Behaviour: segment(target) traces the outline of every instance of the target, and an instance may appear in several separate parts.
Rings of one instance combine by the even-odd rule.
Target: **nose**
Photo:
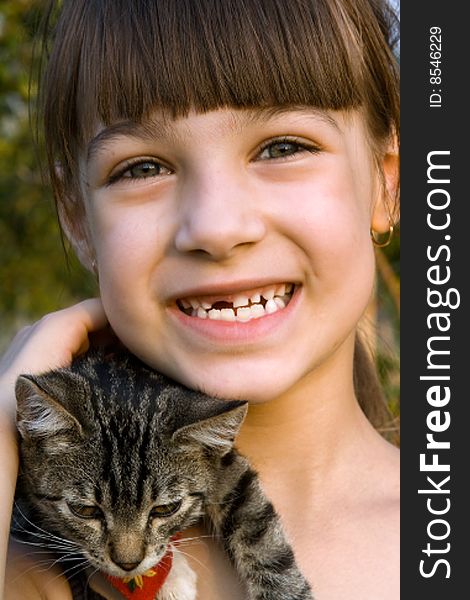
[[[246,187],[235,181],[229,181],[228,177],[219,174],[204,178],[197,182],[193,181],[187,182],[182,193],[178,226],[175,237],[175,246],[179,252],[201,252],[216,260],[220,260],[230,257],[235,248],[256,243],[262,239],[266,232],[265,224],[260,212],[257,208],[253,195]]]
[[[116,562],[115,560],[115,564],[125,571],[131,571],[137,567],[140,563],[142,561],[134,562]]]
[[[111,561],[125,571],[131,571],[137,567],[145,558],[145,551],[143,542],[141,532],[130,532],[129,530],[123,529],[122,531],[114,532],[113,538],[108,542],[109,552],[109,557]]]

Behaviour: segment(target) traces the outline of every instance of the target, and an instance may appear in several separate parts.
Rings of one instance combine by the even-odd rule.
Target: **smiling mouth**
[[[205,296],[180,298],[176,303],[179,309],[188,316],[203,319],[217,320],[229,322],[247,322],[253,319],[257,319],[284,309],[289,304],[295,289],[294,283],[284,283],[264,287],[257,290],[252,290],[223,297]]]

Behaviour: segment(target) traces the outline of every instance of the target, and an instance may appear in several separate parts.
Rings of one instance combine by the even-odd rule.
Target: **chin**
[[[156,356],[149,352],[139,352],[134,348],[129,348],[143,361],[160,372],[191,389],[226,400],[244,400],[257,404],[266,403],[286,393],[298,383],[311,369],[312,365],[293,361],[289,353],[261,357],[260,355],[247,354],[235,356],[195,356],[188,353],[173,352],[169,351],[165,356],[160,355]]]
[[[215,396],[227,400],[245,400],[257,404],[268,402],[281,395],[294,385],[296,378],[288,376],[284,369],[282,380],[274,375],[275,371],[267,371],[260,369],[255,374],[242,368],[233,368],[226,374],[223,369],[208,370],[203,377],[194,377],[194,372],[181,374],[178,379],[187,386],[200,391],[208,395]]]

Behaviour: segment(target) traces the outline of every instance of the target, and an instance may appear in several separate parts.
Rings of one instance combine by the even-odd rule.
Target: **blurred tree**
[[[38,151],[34,143],[28,108],[30,79],[34,38],[40,16],[41,3],[37,0],[14,0],[0,3],[0,351],[4,346],[14,329],[24,323],[35,319],[46,313],[71,303],[85,296],[96,293],[92,279],[77,263],[73,257],[66,261],[60,236],[51,194],[41,175]],[[31,98],[34,103],[36,88],[33,84],[31,88]]]

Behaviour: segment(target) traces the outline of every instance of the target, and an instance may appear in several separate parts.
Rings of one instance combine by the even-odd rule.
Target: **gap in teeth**
[[[262,294],[252,294],[251,297],[241,295],[232,302],[226,301],[217,301],[211,305],[209,303],[192,299],[178,301],[179,308],[187,314],[197,318],[228,321],[246,322],[275,312],[284,308],[289,302],[292,296],[294,288],[293,284],[281,285],[276,289],[267,291]],[[280,292],[285,292],[281,295],[278,295]]]
[[[246,307],[250,307],[259,304],[264,307],[267,301],[264,297],[258,295],[257,301],[252,301],[252,299],[247,299],[247,302],[239,303],[236,307],[233,302],[223,301],[218,301],[212,304],[210,308],[219,310],[226,309],[231,309],[236,312],[239,308]]]

